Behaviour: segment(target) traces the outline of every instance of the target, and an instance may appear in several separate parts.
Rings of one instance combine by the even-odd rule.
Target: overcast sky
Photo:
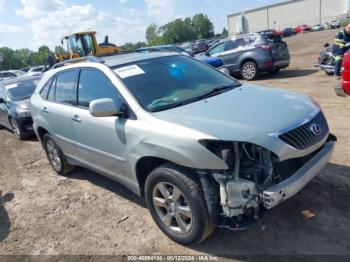
[[[13,48],[25,48],[35,49],[39,46],[45,44],[51,47],[58,45],[60,38],[65,34],[92,29],[98,32],[98,41],[102,42],[105,35],[109,35],[110,41],[119,45],[128,42],[145,41],[145,28],[152,22],[161,25],[173,19],[191,16],[197,13],[205,13],[213,21],[216,32],[221,32],[223,27],[227,27],[227,18],[228,14],[282,1],[278,0],[73,0],[0,0],[0,46],[7,46]]]

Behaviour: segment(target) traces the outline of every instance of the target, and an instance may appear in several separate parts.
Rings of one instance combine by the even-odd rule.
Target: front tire
[[[45,134],[43,137],[43,143],[46,154],[50,164],[54,171],[60,175],[66,175],[72,171],[73,171],[74,167],[68,163],[66,158],[62,151],[58,146],[53,140],[49,134]]]
[[[250,81],[254,80],[257,77],[258,73],[258,69],[256,63],[251,61],[248,61],[243,64],[241,68],[241,75],[245,80]]]
[[[147,177],[145,185],[145,195],[146,203],[155,222],[168,237],[179,244],[190,245],[199,243],[209,236],[213,232],[214,227],[210,220],[203,194],[198,183],[193,179],[193,175],[190,170],[171,164],[166,164],[157,168]]]
[[[23,140],[25,137],[25,135],[21,129],[20,125],[18,123],[15,119],[11,118],[9,120],[11,127],[13,133],[18,140]]]

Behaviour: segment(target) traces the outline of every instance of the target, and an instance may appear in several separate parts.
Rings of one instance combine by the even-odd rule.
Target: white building
[[[318,24],[325,24],[325,23],[340,17],[346,17],[348,12],[348,0],[291,0],[255,9],[228,15],[228,25],[229,35],[244,33],[251,33],[262,30],[271,29],[281,30],[288,27],[295,27],[301,24],[307,24],[311,26]]]

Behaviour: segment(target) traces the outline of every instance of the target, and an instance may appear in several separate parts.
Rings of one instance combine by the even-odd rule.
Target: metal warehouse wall
[[[288,27],[294,27],[300,24],[304,24],[305,23],[311,25],[328,22],[348,12],[348,0],[294,0],[269,6],[231,15],[228,16],[228,20],[229,34],[232,35],[240,33],[250,33],[267,29],[282,29]],[[238,25],[239,23],[243,23],[243,32],[239,32]]]

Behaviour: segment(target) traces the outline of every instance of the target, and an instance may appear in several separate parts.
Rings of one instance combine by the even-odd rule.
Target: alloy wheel
[[[56,171],[57,169],[57,171],[61,169],[61,159],[58,151],[56,147],[52,141],[53,140],[48,140],[46,146],[49,159],[53,166]]]
[[[177,233],[181,233],[182,234],[187,233],[191,230],[192,226],[193,216],[189,205],[184,195],[179,188],[170,183],[160,182],[154,187],[153,192],[152,199],[155,210],[160,219],[167,228]]]
[[[244,77],[248,79],[252,79],[256,74],[256,68],[251,64],[247,64],[243,67],[243,71]]]

